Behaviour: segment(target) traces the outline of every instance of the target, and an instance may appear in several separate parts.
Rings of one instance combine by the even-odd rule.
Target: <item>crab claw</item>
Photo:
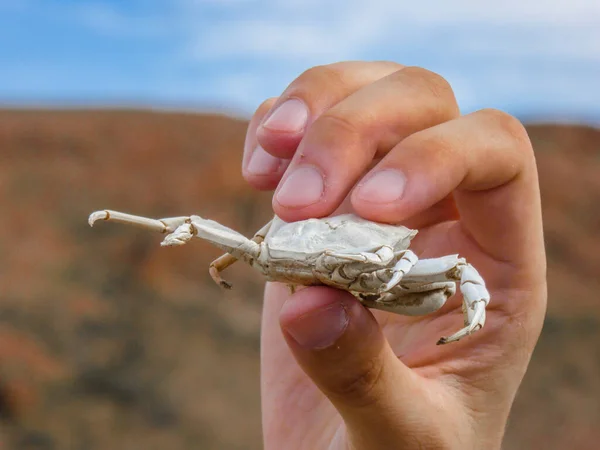
[[[187,220],[187,217],[164,219],[154,219],[138,216],[111,210],[101,210],[92,213],[88,218],[88,222],[92,227],[97,220],[102,220],[138,226],[139,227],[156,231],[163,233],[172,231]]]
[[[191,224],[186,223],[179,226],[176,230],[171,233],[167,235],[161,243],[161,246],[177,246],[182,245],[188,242],[194,237],[193,228]]]
[[[94,212],[89,216],[88,221],[90,227],[93,227],[95,222],[98,220],[107,220],[110,216],[109,212],[105,210],[103,211],[98,211]]]

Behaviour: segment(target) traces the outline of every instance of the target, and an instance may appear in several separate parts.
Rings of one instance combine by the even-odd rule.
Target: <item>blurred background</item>
[[[310,66],[348,59],[392,60],[437,71],[451,82],[464,113],[488,106],[506,110],[526,122],[537,155],[541,181],[549,270],[550,303],[543,333],[512,412],[504,449],[597,449],[600,441],[600,239],[600,4],[597,0],[480,2],[475,0],[440,2],[273,0],[128,0],[0,0],[0,349],[0,447],[8,449],[261,449],[259,402],[259,333],[262,285],[247,267],[233,267],[227,277],[236,284],[233,291],[221,292],[207,275],[207,264],[220,253],[201,241],[181,248],[160,249],[160,236],[120,226],[87,227],[86,218],[93,209],[110,208],[156,217],[199,213],[250,234],[270,218],[270,194],[251,192],[241,178],[239,167],[247,119],[263,99],[278,95],[289,82]]]

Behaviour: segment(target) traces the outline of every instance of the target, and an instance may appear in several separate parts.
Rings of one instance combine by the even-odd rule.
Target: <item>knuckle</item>
[[[511,134],[518,134],[523,127],[520,121],[513,116],[503,111],[493,108],[488,108],[481,111],[489,120],[493,122],[497,125],[504,131],[508,132]]]
[[[453,90],[449,82],[445,78],[438,74],[429,70],[419,67],[412,66],[414,67],[408,67],[402,70],[405,75],[409,75],[416,80],[420,81],[421,86],[429,91],[435,98],[446,101],[449,100],[455,101],[455,98]]]
[[[505,135],[510,139],[517,142],[521,146],[525,148],[531,148],[531,143],[528,134],[523,124],[515,117],[503,111],[492,108],[488,108],[481,111],[481,113],[501,131]]]
[[[315,86],[323,86],[338,85],[343,83],[343,72],[338,66],[331,64],[333,65],[321,65],[312,67],[306,70],[297,78],[292,83],[286,91],[286,96],[298,96],[302,97],[305,92],[314,90]]]
[[[409,148],[418,151],[418,154],[427,155],[427,158],[435,158],[436,161],[455,161],[464,158],[462,154],[453,142],[448,136],[442,133],[432,132],[428,130],[423,130],[412,135],[405,139],[400,145],[404,148]]]
[[[383,375],[383,365],[379,359],[374,360],[376,361],[371,361],[365,366],[358,371],[337,382],[334,386],[330,388],[330,392],[335,396],[344,399],[344,403],[349,403],[357,407],[363,407],[368,406],[378,401],[379,397],[376,392]]]
[[[337,141],[350,142],[357,142],[361,141],[361,133],[358,118],[351,115],[337,113],[330,110],[319,117],[312,128],[320,134],[322,133],[333,138]]]

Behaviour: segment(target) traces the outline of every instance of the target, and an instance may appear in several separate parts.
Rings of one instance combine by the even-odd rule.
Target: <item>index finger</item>
[[[455,119],[413,134],[400,143],[370,172],[358,184],[352,195],[353,208],[363,217],[378,221],[396,223],[425,210],[452,192],[459,210],[461,226],[484,252],[499,261],[534,266],[544,262],[531,259],[544,256],[540,198],[536,166],[533,150],[525,129],[516,118],[497,110],[487,109]],[[386,194],[385,186],[402,177],[404,187],[401,196],[392,198]]]

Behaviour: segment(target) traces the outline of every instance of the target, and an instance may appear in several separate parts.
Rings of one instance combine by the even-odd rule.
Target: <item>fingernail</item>
[[[406,183],[406,178],[403,173],[395,169],[384,169],[370,176],[363,182],[359,183],[355,195],[359,199],[373,203],[389,203],[400,199],[404,191]]]
[[[282,160],[273,156],[267,152],[259,145],[256,148],[250,158],[246,170],[249,174],[256,175],[267,175],[277,171],[281,164]]]
[[[339,339],[347,327],[349,320],[345,309],[341,303],[335,303],[328,306],[306,314],[291,322],[285,325],[285,331],[302,347],[313,349],[323,349],[332,345]]]
[[[277,202],[284,207],[295,208],[306,207],[319,201],[323,195],[324,189],[324,181],[320,172],[316,168],[309,166],[296,168],[285,180],[283,184],[277,192],[276,197]]]
[[[265,128],[281,132],[287,132],[291,133],[296,132],[300,132],[305,128],[309,114],[306,105],[300,99],[289,99],[280,105],[267,119],[262,125]]]

